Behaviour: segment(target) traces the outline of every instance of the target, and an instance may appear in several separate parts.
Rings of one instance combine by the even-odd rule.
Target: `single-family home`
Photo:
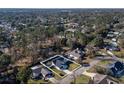
[[[79,26],[79,24],[77,23],[72,23],[74,22],[70,23],[64,24],[65,28],[78,28]]]
[[[107,75],[98,74],[98,73],[90,80],[89,84],[118,84],[120,82],[118,80]]]
[[[73,52],[68,53],[69,58],[71,58],[75,60],[80,59],[78,58],[83,58],[84,54],[85,54],[84,51],[80,50],[78,48],[72,51]]]
[[[120,32],[116,32],[118,31],[112,33],[115,35],[119,35]]]
[[[59,69],[64,70],[68,69],[70,61],[67,60],[67,59],[60,57],[55,59],[54,58],[53,62]]]
[[[41,66],[42,65],[39,65],[35,66],[31,68],[32,72],[32,78],[36,79],[34,78],[40,78],[44,77],[45,78],[49,78],[53,76],[53,75],[52,71],[51,71],[45,67]]]
[[[77,30],[75,29],[69,28],[71,29],[67,29],[66,32],[73,32],[73,33]]]
[[[44,67],[41,69],[41,74],[42,74],[44,78],[49,78],[53,77],[53,75],[52,71],[51,71],[48,69]]]
[[[108,73],[113,76],[116,77],[120,77],[124,75],[124,63],[123,63],[119,61],[115,62],[114,64],[110,64],[108,67]]]
[[[105,46],[106,50],[115,51],[120,51],[120,49],[117,44],[113,42],[114,43],[108,44]]]
[[[31,67],[32,73],[32,78],[37,78],[41,76],[41,72],[42,66],[40,65],[35,66]]]

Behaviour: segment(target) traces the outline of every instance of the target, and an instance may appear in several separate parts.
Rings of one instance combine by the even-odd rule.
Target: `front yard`
[[[100,61],[97,65],[104,67],[105,67],[113,62],[111,61],[104,60]]]
[[[124,84],[124,76],[123,76],[120,78],[117,79],[119,80],[121,84]]]
[[[29,79],[27,83],[30,84],[50,84],[51,82],[47,80],[48,81],[44,80],[41,80],[43,79],[37,80]]]
[[[75,82],[73,83],[78,84],[88,84],[90,80],[90,77],[83,75],[76,77]]]

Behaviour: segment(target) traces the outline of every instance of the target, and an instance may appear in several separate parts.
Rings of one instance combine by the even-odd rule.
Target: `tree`
[[[123,48],[124,48],[124,35],[123,37],[124,34],[123,34],[119,37],[118,41],[119,40],[120,47]]]
[[[8,66],[11,62],[11,57],[5,54],[2,54],[0,57],[0,68],[3,68]]]
[[[90,42],[94,45],[93,46],[99,47],[103,46],[104,42],[103,43],[103,38],[101,36],[97,36],[95,39],[94,38],[92,42]]]
[[[87,36],[84,34],[78,31],[79,32],[75,33],[77,38],[78,38],[79,42],[83,45],[86,45],[88,42]]]
[[[61,41],[61,45],[66,46],[67,44],[67,39],[66,38],[62,38]]]
[[[29,78],[30,78],[31,70],[29,68],[25,67],[21,67],[21,69],[20,67],[16,76],[16,80],[21,82],[22,83],[26,83]]]
[[[87,47],[87,52],[86,53],[88,54],[85,54],[91,58],[93,58],[95,56],[96,52],[94,48],[90,46]]]

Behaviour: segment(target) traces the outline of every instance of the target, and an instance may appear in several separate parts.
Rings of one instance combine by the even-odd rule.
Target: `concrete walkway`
[[[59,81],[54,78],[49,78],[49,82],[50,81],[55,84],[59,83],[57,82]]]
[[[67,74],[71,74],[72,72],[68,70],[63,70],[63,72],[65,72]]]

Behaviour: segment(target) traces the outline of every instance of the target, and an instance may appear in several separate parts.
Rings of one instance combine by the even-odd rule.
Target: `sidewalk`
[[[95,73],[90,73],[85,71],[81,74],[91,77],[93,80],[93,77],[97,74]]]

